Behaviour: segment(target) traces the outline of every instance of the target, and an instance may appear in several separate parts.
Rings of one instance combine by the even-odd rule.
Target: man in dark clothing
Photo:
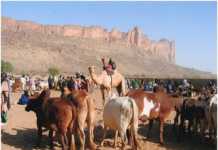
[[[71,78],[67,83],[67,86],[70,91],[73,91],[71,90],[75,89],[75,83],[72,77]]]
[[[65,96],[64,95],[64,89],[67,85],[68,81],[65,79],[64,78],[61,84],[60,91],[61,89],[61,97]]]
[[[49,74],[48,82],[49,86],[49,89],[52,89],[52,78]]]

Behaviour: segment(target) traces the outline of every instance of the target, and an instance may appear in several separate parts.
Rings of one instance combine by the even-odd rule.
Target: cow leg
[[[76,150],[75,146],[74,135],[72,134],[72,130],[70,129],[68,129],[67,135],[69,143],[69,150]]]
[[[151,119],[153,120],[149,120],[149,125],[147,134],[147,138],[150,138],[151,128],[152,130],[153,122],[155,120]]]
[[[88,100],[89,103],[88,112],[89,110],[88,115],[88,123],[87,121],[88,125],[88,139],[89,147],[92,149],[96,149],[97,146],[96,145],[93,141],[94,137],[93,132],[94,128],[94,124],[95,110],[91,107],[95,104],[91,104],[94,102],[91,100],[92,99]]]
[[[137,123],[133,123],[131,129],[132,127],[132,130],[133,142],[135,146],[132,148],[134,149],[138,150],[136,149],[142,149],[142,148],[139,143],[138,138],[138,121]]]
[[[114,144],[114,148],[116,148],[117,144],[118,132],[118,130],[116,130],[115,133]]]
[[[209,137],[213,143],[214,145],[214,141],[216,143],[217,128],[217,113],[215,109],[214,111],[214,105],[212,105],[210,109],[212,110],[209,111],[209,115],[208,119],[209,117],[208,121],[209,133]]]
[[[133,150],[141,149],[139,147],[139,144],[137,138],[137,130],[133,129],[131,129],[131,144],[129,145],[131,145]]]
[[[54,131],[50,129],[49,132],[50,146],[51,149],[55,148],[54,147],[54,142],[53,144],[54,138],[53,133]]]
[[[125,132],[123,128],[120,132],[119,130],[119,132],[122,142],[122,149],[124,149],[126,144],[126,138],[127,140],[126,134],[126,130]]]
[[[128,128],[126,132],[126,133],[128,141],[128,145],[131,145],[132,141],[132,137],[131,139],[132,135],[132,134],[130,130]]]
[[[175,136],[178,137],[177,139],[179,142],[179,130],[178,132],[179,128],[178,130],[179,126],[179,120],[180,114],[177,110],[176,112],[176,117],[174,118],[173,131],[174,133],[175,131]],[[180,120],[180,122],[181,122],[181,121]]]
[[[64,134],[64,140],[67,147],[69,144],[67,133]]]
[[[213,127],[211,123],[211,120],[209,123],[209,137],[212,141],[213,137],[212,139],[213,133]]]
[[[67,145],[65,143],[65,136],[62,132],[60,135],[61,144],[62,146],[62,150],[67,150]]]
[[[209,138],[212,139],[211,136],[212,138],[213,126],[213,121],[210,113],[208,120],[208,124],[209,132]]]
[[[178,141],[180,141],[182,136],[183,136],[184,132],[184,118],[185,117],[181,116],[181,119],[179,127],[179,132]]]
[[[83,127],[80,127],[79,130],[79,137],[81,145],[80,144],[80,149],[83,150],[85,149],[85,134],[83,130]]]
[[[160,120],[160,144],[164,144],[163,134],[164,130],[164,121],[162,120]]]
[[[174,130],[178,124],[178,120],[179,116],[177,112],[176,115],[176,117],[174,119]]]
[[[193,125],[193,119],[191,119],[189,120],[188,129],[188,134],[190,137],[191,133],[191,128]],[[198,121],[197,120],[197,122],[198,122]]]
[[[174,129],[176,132],[176,128],[179,124],[179,121],[180,113],[177,109],[176,113],[176,117],[174,119]]]
[[[61,141],[62,148],[63,150],[67,150],[68,146],[68,140],[67,135],[68,129],[64,127],[64,124],[60,123],[59,122],[60,127],[59,128],[59,133]]]
[[[41,143],[42,133],[42,126],[38,123],[37,122],[38,134],[36,146],[39,147]]]
[[[80,149],[83,150],[85,149],[85,137],[84,128],[87,117],[89,115],[87,110],[88,108],[89,107],[85,108],[85,111],[84,109],[79,111],[78,114],[77,120],[78,122],[77,132],[79,136],[80,143],[81,145],[80,144]]]
[[[206,128],[207,127],[207,123],[204,119],[200,119],[200,134],[201,142],[205,141],[204,140]]]
[[[83,127],[84,123],[81,123],[79,120],[79,127],[77,128],[77,132],[79,135],[80,145],[81,143],[80,148],[82,150],[86,149],[85,148],[85,134],[83,128],[84,130],[84,125]]]
[[[197,136],[198,130],[198,121],[199,123],[198,119],[194,119],[193,124],[193,130],[194,134],[196,134]]]
[[[210,115],[208,127],[209,127],[209,137],[212,141],[214,138],[214,134],[216,137],[216,128],[214,116],[212,116]]]
[[[104,128],[102,140],[100,145],[103,146],[104,146],[104,141],[107,130],[107,128],[104,124]]]

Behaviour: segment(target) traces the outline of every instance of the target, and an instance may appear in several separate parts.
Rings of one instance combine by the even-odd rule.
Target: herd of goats
[[[31,111],[35,112],[37,119],[38,136],[37,145],[40,145],[43,129],[42,131],[43,126],[49,130],[50,146],[52,149],[54,146],[54,133],[60,136],[60,142],[63,150],[72,149],[85,149],[85,143],[86,135],[83,129],[87,126],[88,131],[87,136],[87,146],[91,149],[97,149],[98,147],[94,141],[94,133],[96,110],[95,102],[97,99],[90,93],[93,91],[87,90],[93,85],[99,85],[103,100],[103,112],[104,132],[100,146],[104,146],[104,140],[107,129],[113,129],[115,131],[114,146],[116,148],[118,136],[121,138],[122,148],[125,148],[127,142],[134,149],[143,149],[138,138],[138,127],[140,123],[148,123],[148,130],[147,137],[149,137],[154,120],[158,120],[160,122],[159,131],[159,136],[160,144],[164,144],[164,125],[169,119],[169,117],[172,113],[177,114],[170,120],[173,120],[175,132],[177,135],[179,142],[187,131],[188,134],[199,134],[203,139],[207,133],[212,141],[216,141],[217,119],[217,92],[216,87],[208,86],[200,90],[196,90],[192,88],[187,88],[191,94],[190,96],[184,96],[179,89],[170,94],[166,92],[164,86],[160,84],[155,86],[152,91],[147,92],[143,89],[130,89],[127,91],[125,78],[118,72],[116,71],[109,75],[105,70],[99,75],[95,74],[94,67],[89,67],[90,78],[85,79],[86,84],[85,89],[73,89],[67,85],[63,88],[62,93],[60,97],[50,97],[50,89],[44,89],[41,93],[37,93],[29,97],[29,101],[25,109],[27,111]],[[119,96],[114,95],[112,91],[115,87]],[[80,144],[75,144],[76,141]]]

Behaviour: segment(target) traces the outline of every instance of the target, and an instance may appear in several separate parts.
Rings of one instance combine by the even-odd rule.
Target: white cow
[[[138,108],[135,102],[132,98],[128,97],[113,97],[115,98],[110,98],[110,99],[106,104],[104,108],[103,114],[104,126],[104,135],[101,144],[103,146],[105,135],[107,128],[109,128],[117,131],[116,132],[114,143],[114,147],[116,147],[117,136],[118,132],[121,137],[122,141],[122,145],[124,148],[126,141],[126,131],[128,127],[130,127],[131,139],[131,141],[133,149],[137,149],[138,145],[137,139],[138,119]]]

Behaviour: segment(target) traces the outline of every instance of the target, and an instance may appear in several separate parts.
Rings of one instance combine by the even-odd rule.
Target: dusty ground
[[[2,150],[19,150],[17,149],[27,150],[36,149],[34,147],[36,140],[37,136],[36,131],[37,133],[36,126],[36,118],[33,112],[25,112],[25,106],[21,105],[17,105],[16,102],[19,98],[21,94],[19,93],[13,93],[12,97],[12,101],[15,103],[9,113],[9,120],[6,126],[2,127],[1,139],[2,145]],[[164,150],[168,149],[177,150],[213,150],[217,149],[207,142],[201,143],[198,136],[190,137],[185,137],[182,142],[178,143],[176,139],[176,136],[172,129],[172,126],[168,125],[165,126],[165,143],[164,147],[158,144],[158,124],[156,124],[152,130],[151,138],[146,139],[147,126],[140,126],[139,129],[140,140],[140,144],[143,148],[143,150]],[[94,92],[95,99],[97,116],[96,119],[95,139],[96,144],[99,144],[99,140],[102,134],[102,130],[100,126],[101,122],[102,110],[101,100],[98,92]],[[98,147],[102,150],[112,149],[113,140],[112,139],[113,135],[111,131],[107,137],[107,139],[105,143],[105,147]],[[42,144],[40,149],[47,150],[48,148],[48,141],[47,132],[45,132],[43,138]],[[59,92],[54,92],[53,90],[52,95],[59,95]],[[56,145],[56,149],[60,149],[60,145]]]

